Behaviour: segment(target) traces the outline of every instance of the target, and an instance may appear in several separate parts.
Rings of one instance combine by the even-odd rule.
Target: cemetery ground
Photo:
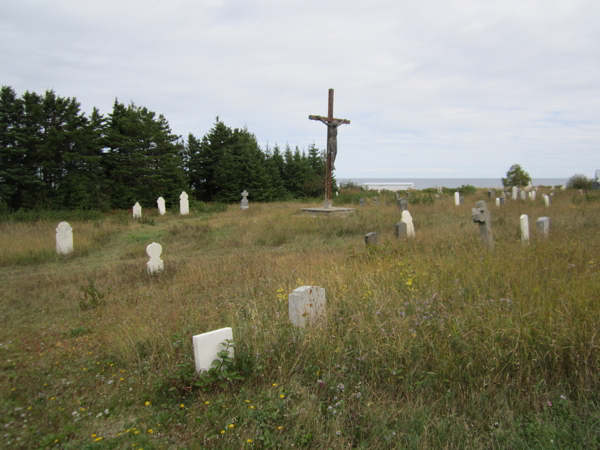
[[[541,188],[536,201],[509,200],[498,209],[482,190],[467,196],[463,205],[455,206],[452,194],[427,202],[408,201],[417,237],[397,241],[393,230],[401,215],[394,202],[358,207],[358,193],[339,196],[358,211],[349,217],[314,217],[298,214],[305,203],[251,204],[245,212],[235,205],[222,212],[158,215],[145,206],[142,219],[134,220],[127,211],[24,222],[0,222],[0,356],[0,448],[81,449],[250,449],[255,448],[364,449],[593,449],[600,445],[600,198],[558,191],[549,208],[544,205]],[[223,371],[199,378],[195,373],[191,336],[224,327],[233,327],[235,357]],[[287,294],[304,284],[325,287],[327,320],[302,331],[289,324]],[[478,225],[471,221],[471,208],[483,198],[492,212],[494,249],[487,249],[480,243]],[[540,216],[552,217],[550,236],[544,240],[532,224],[529,244],[521,243],[520,214],[529,214],[531,224]],[[64,219],[73,227],[74,253],[56,255],[54,229]],[[165,272],[148,276],[146,246],[154,241],[162,244]],[[363,235],[374,230],[380,233],[379,247],[364,247]]]

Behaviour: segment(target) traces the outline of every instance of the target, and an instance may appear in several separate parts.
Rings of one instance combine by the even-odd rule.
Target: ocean
[[[358,185],[362,185],[368,182],[386,183],[403,182],[413,182],[415,189],[422,189],[440,187],[457,188],[463,185],[471,185],[480,188],[502,188],[502,183],[500,178],[410,178],[336,178],[338,184],[345,182],[351,181]],[[532,186],[559,186],[567,183],[568,178],[532,178]]]

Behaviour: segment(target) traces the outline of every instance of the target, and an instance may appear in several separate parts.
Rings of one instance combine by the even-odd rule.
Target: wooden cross
[[[328,98],[328,116],[326,117],[314,115],[309,115],[309,120],[318,120],[328,125],[327,130],[327,156],[325,166],[325,191],[324,208],[332,208],[332,157],[330,145],[331,135],[331,125],[329,124],[337,123],[336,127],[342,124],[351,124],[350,120],[342,119],[337,119],[333,117],[333,111],[334,89],[329,89]],[[333,143],[337,146],[337,142]]]

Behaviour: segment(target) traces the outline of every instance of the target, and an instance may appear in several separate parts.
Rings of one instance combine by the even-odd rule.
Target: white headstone
[[[153,242],[152,244],[148,245],[146,251],[150,259],[147,264],[147,270],[149,274],[162,271],[164,268],[164,263],[160,256],[162,252],[162,245]]]
[[[160,215],[164,215],[166,211],[165,206],[165,201],[163,197],[159,197],[157,200],[157,202],[159,213]]]
[[[499,207],[501,203],[501,202],[499,197],[497,197],[495,201],[497,207]]]
[[[523,243],[528,243],[529,241],[529,230],[528,215],[524,214],[520,216],[521,235],[521,239]]]
[[[460,194],[457,190],[454,195],[455,205],[455,206],[459,206],[460,204]]]
[[[404,210],[403,212],[402,210],[402,215],[401,222],[408,224],[407,225],[407,236],[410,237],[415,237],[415,231],[411,214],[408,210]]]
[[[512,189],[512,198],[513,200],[517,200],[518,196],[518,188],[515,186],[513,186]]]
[[[247,197],[249,194],[245,189],[241,194],[243,198],[242,198],[240,206],[241,209],[248,209],[249,207],[248,201]]]
[[[536,220],[536,224],[539,230],[543,237],[547,237],[549,236],[550,228],[550,218],[548,217],[541,217]]]
[[[223,344],[227,340],[233,340],[232,328],[228,327],[193,336],[193,343],[195,363],[197,372],[211,369],[213,361],[219,359],[223,360],[218,355],[219,352],[227,349],[231,358],[233,358],[234,352],[233,347],[228,348]]]
[[[536,199],[536,191],[531,191],[530,193],[530,197],[532,201],[535,201]]]
[[[293,325],[303,328],[316,322],[326,317],[326,296],[325,289],[318,286],[301,286],[288,295],[288,308],[289,318]]]
[[[133,207],[133,218],[141,218],[142,214],[142,209],[140,204],[137,201]]]
[[[181,215],[185,215],[189,214],[189,204],[188,195],[184,190],[180,195],[180,213]]]
[[[523,189],[520,193],[520,196],[521,200],[526,200],[527,192],[524,190]]]
[[[67,254],[73,251],[73,239],[72,228],[68,222],[61,222],[56,229],[56,248],[58,254]]]
[[[550,198],[549,196],[545,194],[543,197],[545,206],[548,207],[550,206]]]

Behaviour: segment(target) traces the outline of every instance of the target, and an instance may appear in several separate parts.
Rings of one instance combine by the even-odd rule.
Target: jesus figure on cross
[[[327,145],[327,153],[331,155],[331,169],[335,171],[335,162],[337,154],[337,128],[341,125],[345,124],[347,121],[335,119],[330,122],[318,116],[318,120],[325,124],[328,128],[329,132],[329,139]]]

